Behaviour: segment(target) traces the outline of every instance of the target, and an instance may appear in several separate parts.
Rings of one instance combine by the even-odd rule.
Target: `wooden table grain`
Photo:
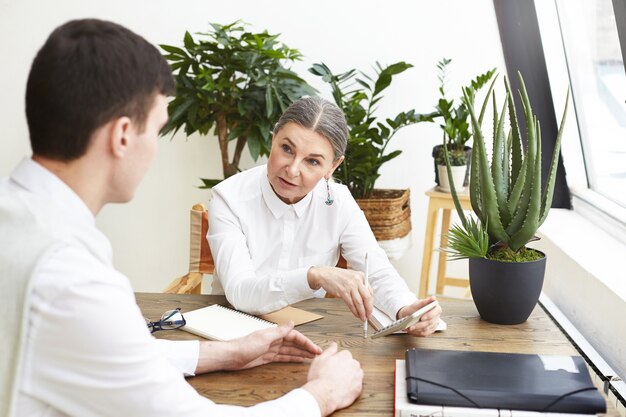
[[[334,341],[343,349],[348,349],[361,364],[365,374],[363,392],[360,398],[349,408],[336,412],[335,416],[393,416],[394,375],[395,359],[403,359],[405,350],[415,347],[425,348],[539,354],[577,355],[577,351],[539,305],[526,322],[518,325],[496,325],[481,320],[472,301],[439,299],[443,309],[443,318],[448,324],[447,330],[425,338],[418,338],[405,335],[394,335],[377,339],[364,339],[362,335],[362,323],[352,315],[340,299],[308,299],[293,306],[323,315],[323,319],[298,326],[298,330],[324,348]],[[218,403],[236,404],[245,406],[276,398],[304,384],[307,376],[308,364],[278,363],[238,372],[219,372],[187,378],[188,382],[201,394]],[[214,303],[228,305],[223,296],[207,295],[184,295],[137,293],[136,298],[144,316],[156,321],[164,311],[181,306],[183,313]],[[200,338],[181,330],[155,332],[156,337],[181,340]],[[607,416],[617,416],[615,409],[610,407]]]

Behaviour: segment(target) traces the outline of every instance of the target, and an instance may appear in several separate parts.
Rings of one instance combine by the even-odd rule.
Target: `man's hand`
[[[416,336],[426,336],[432,334],[437,328],[440,318],[442,310],[440,304],[423,315],[420,320],[412,326],[406,329],[407,333]],[[436,297],[432,296],[431,297],[417,301],[400,309],[397,314],[397,319],[405,317],[425,306],[431,302],[435,301]]]
[[[309,339],[293,328],[293,321],[287,325],[257,331],[241,338],[226,342],[201,342],[199,359],[196,373],[203,373],[220,370],[237,370],[250,368],[272,362],[302,362],[308,358],[313,358],[323,350]]]
[[[306,358],[313,358],[323,352],[322,349],[309,339],[296,330],[294,328],[293,322],[288,323],[290,324],[255,332],[245,337],[231,341],[236,345],[236,349],[239,353],[237,362],[232,369],[246,369],[272,362],[302,362]]]
[[[373,309],[373,297],[371,287],[366,288],[364,281],[364,272],[334,267],[318,266],[310,268],[307,275],[309,286],[313,289],[323,288],[330,295],[343,299],[353,315],[363,321],[370,317]]]
[[[363,372],[358,361],[352,358],[351,352],[345,350],[338,353],[336,343],[332,343],[330,347],[313,361],[309,370],[307,382],[303,387],[312,394],[318,403],[322,416],[326,416],[339,409],[345,408],[351,404],[358,398],[362,391]]]

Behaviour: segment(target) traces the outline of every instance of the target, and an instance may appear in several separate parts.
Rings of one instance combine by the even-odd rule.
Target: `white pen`
[[[365,266],[364,283],[366,291],[368,291],[369,286],[368,271],[368,254],[366,251],[365,256]],[[363,325],[363,337],[366,338],[368,337],[368,323],[367,316],[366,318]]]

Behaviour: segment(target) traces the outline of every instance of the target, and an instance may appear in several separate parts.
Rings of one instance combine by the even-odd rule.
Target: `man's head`
[[[166,96],[175,93],[175,83],[168,64],[156,48],[140,36],[115,23],[92,19],[71,21],[57,28],[49,37],[34,59],[28,79],[26,98],[26,112],[34,159],[53,172],[77,192],[95,214],[107,202],[122,202],[130,200],[153,158],[156,150],[156,139],[161,128],[167,122],[167,105]]]
[[[71,21],[57,28],[49,37],[34,59],[28,79],[26,98],[26,111],[33,154],[65,162],[79,158],[86,152],[93,132],[98,128],[116,117],[127,116],[139,125],[143,124],[157,94],[172,95],[175,87],[170,68],[156,48],[141,37],[127,29],[114,23],[92,19]]]

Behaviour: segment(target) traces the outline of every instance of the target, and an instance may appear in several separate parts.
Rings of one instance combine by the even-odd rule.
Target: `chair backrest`
[[[203,274],[208,274],[210,275],[214,273],[214,262],[206,236],[208,231],[208,213],[204,205],[200,203],[191,207],[190,214],[190,241],[189,270],[187,274],[172,281],[163,291],[164,293],[187,294],[200,294],[202,291],[202,282]]]
[[[190,249],[189,272],[199,272],[205,274],[214,274],[214,262],[206,236],[208,231],[208,212],[203,204],[199,203],[193,206],[190,212]]]

